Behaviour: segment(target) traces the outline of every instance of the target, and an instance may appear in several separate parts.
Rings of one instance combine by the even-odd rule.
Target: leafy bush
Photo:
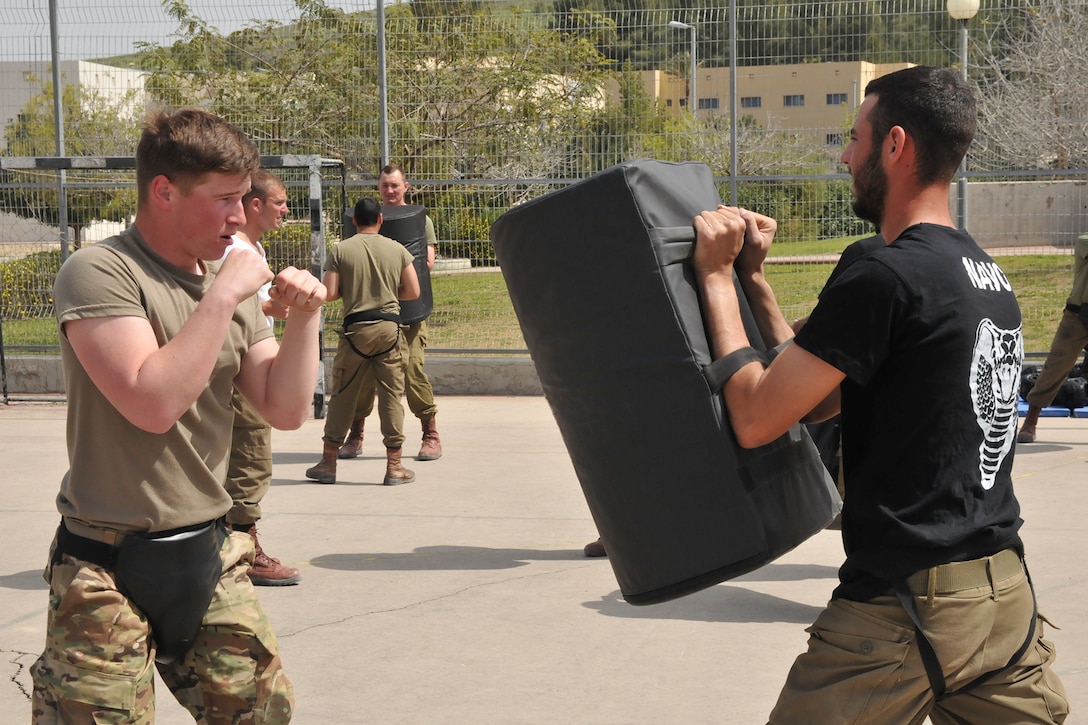
[[[38,252],[16,260],[0,263],[0,314],[5,319],[16,319],[49,317],[53,315],[52,289],[54,280],[60,265],[60,250]]]
[[[852,210],[852,202],[853,198],[850,189],[850,182],[846,181],[828,181],[827,196],[818,216],[820,225],[820,238],[830,238],[861,235],[872,232],[870,223],[857,217]]]
[[[279,230],[265,235],[261,241],[265,244],[269,265],[276,273],[289,265],[302,269],[309,269],[312,261],[312,246],[311,229],[308,220],[304,223],[292,223],[286,224]]]

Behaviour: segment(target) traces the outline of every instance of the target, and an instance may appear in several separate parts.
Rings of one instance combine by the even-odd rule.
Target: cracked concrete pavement
[[[584,558],[581,548],[597,535],[554,421],[543,397],[440,397],[438,420],[445,456],[434,462],[405,461],[418,475],[411,485],[384,488],[382,449],[375,419],[369,425],[362,458],[341,462],[336,486],[306,482],[302,471],[318,459],[323,421],[310,420],[299,431],[274,433],[274,484],[262,507],[261,540],[268,552],[303,570],[301,585],[258,590],[280,639],[286,671],[294,683],[298,725],[369,723],[763,723],[810,624],[830,594],[842,556],[838,531],[823,531],[789,554],[749,575],[664,604],[637,607],[624,603],[607,560]],[[53,501],[66,465],[63,404],[16,403],[0,407],[2,474],[0,589],[0,711],[5,722],[25,722],[29,712],[30,668],[42,646],[47,592],[40,573],[58,516]],[[1078,714],[1088,692],[1088,620],[1083,615],[1087,576],[1083,556],[1088,496],[1088,420],[1043,419],[1039,443],[1019,448],[1015,481],[1024,510],[1028,559],[1044,613],[1062,630],[1051,633],[1059,652],[1057,664]],[[159,725],[193,722],[159,683]],[[419,444],[416,421],[408,415],[408,454]]]

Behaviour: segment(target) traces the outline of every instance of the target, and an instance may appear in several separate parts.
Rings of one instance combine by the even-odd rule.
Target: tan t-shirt
[[[206,275],[187,273],[164,260],[145,244],[134,226],[119,235],[74,253],[59,269],[53,292],[68,395],[67,439],[70,469],[63,479],[56,503],[61,514],[91,527],[128,533],[165,531],[218,518],[227,512],[232,502],[224,487],[233,416],[231,394],[242,357],[251,345],[273,334],[260,312],[256,295],[239,305],[208,385],[192,406],[166,434],[149,433],[131,424],[103,396],[88,377],[62,330],[65,322],[82,319],[125,316],[147,318],[161,346],[174,337],[195,310],[219,268],[219,262],[205,262]]]
[[[406,248],[396,241],[378,234],[357,234],[334,245],[326,258],[325,271],[333,271],[340,275],[339,283],[344,316],[359,312],[374,311],[399,314],[400,308],[397,292],[403,270],[413,263],[413,256]]]

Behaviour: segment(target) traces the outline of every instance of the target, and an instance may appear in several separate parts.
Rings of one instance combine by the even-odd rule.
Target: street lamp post
[[[677,29],[690,31],[690,81],[688,103],[690,111],[694,114],[697,110],[696,75],[697,58],[696,53],[696,28],[692,25],[678,21],[670,21],[667,26]]]
[[[976,15],[980,6],[980,0],[947,0],[947,9],[951,17],[960,23],[960,60],[962,68],[963,78],[966,82],[968,75],[968,32],[967,27],[968,21]],[[968,221],[967,183],[966,170],[966,153],[960,167],[960,175],[957,183],[958,223],[961,229],[966,230]]]

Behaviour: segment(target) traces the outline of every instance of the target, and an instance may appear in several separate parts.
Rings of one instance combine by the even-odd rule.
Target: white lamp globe
[[[980,7],[980,0],[947,0],[947,9],[951,17],[957,20],[968,20],[976,15]]]

